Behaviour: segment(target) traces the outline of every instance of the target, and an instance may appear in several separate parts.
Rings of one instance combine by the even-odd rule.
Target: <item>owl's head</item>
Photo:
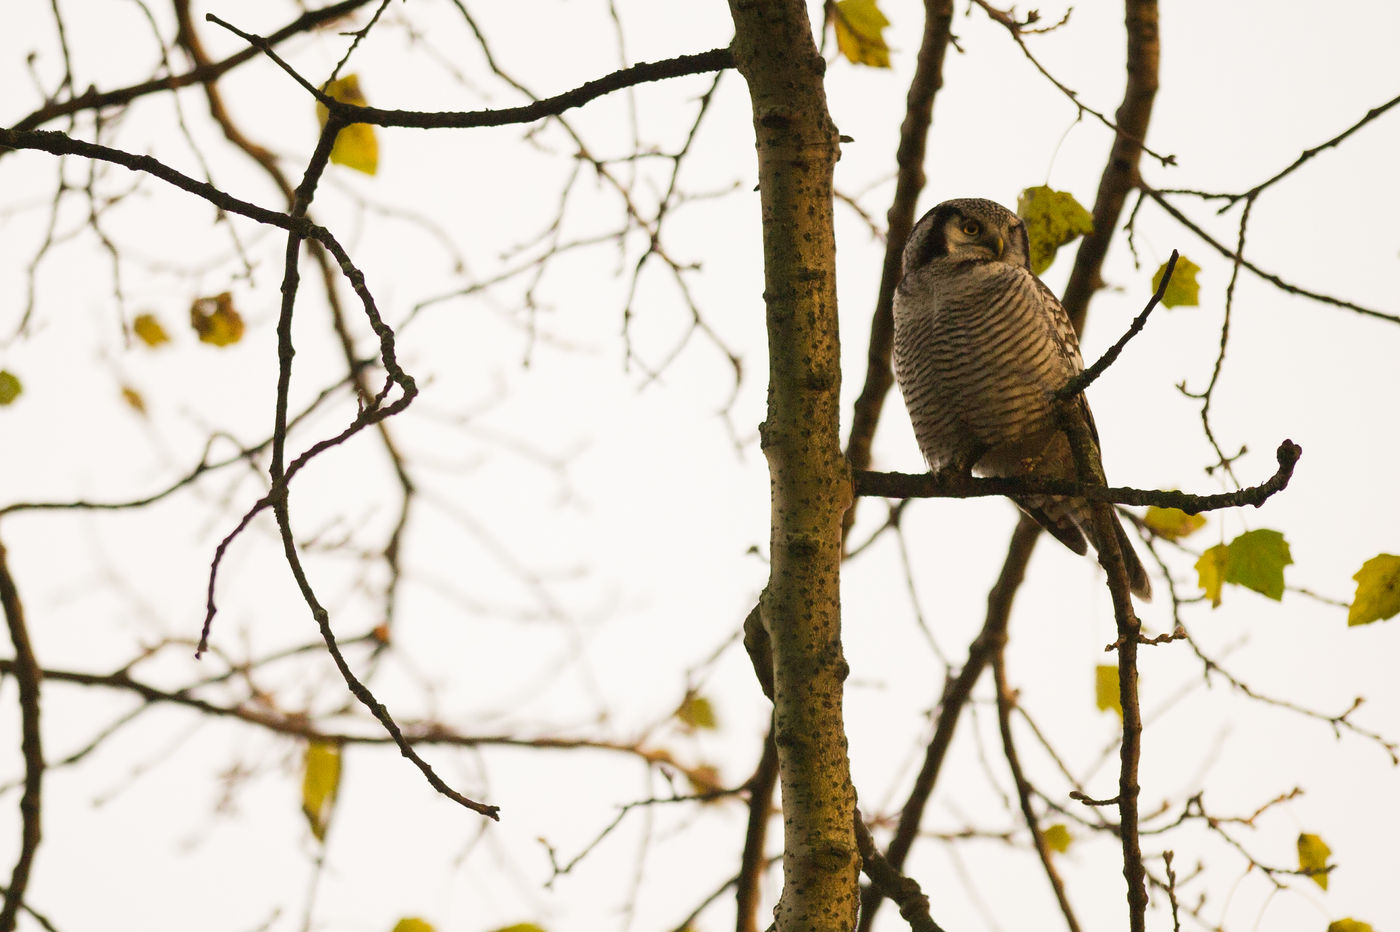
[[[959,198],[940,203],[921,218],[911,232],[903,253],[903,273],[907,274],[936,260],[945,258],[957,262],[1002,262],[1029,268],[1028,239],[1023,221],[1011,211],[993,201],[975,198]]]

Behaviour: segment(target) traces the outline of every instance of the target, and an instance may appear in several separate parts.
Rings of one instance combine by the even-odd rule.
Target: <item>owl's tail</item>
[[[1019,496],[1014,499],[1019,507],[1064,545],[1076,553],[1083,555],[1087,554],[1088,544],[1092,544],[1096,552],[1102,549],[1093,524],[1089,503],[1081,499],[1071,499],[1048,496]],[[1152,592],[1148,575],[1116,511],[1113,515],[1113,526],[1124,562],[1132,592],[1143,601],[1150,601]]]
[[[1115,511],[1113,526],[1118,539],[1119,548],[1123,558],[1130,586],[1134,594],[1143,601],[1151,601],[1152,593],[1150,580],[1140,559],[1120,520],[1119,516]],[[1095,550],[1099,549],[1095,540]]]

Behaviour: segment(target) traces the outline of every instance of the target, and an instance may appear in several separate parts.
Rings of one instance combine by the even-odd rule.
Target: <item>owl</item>
[[[1030,269],[1027,234],[1022,219],[993,201],[969,198],[945,201],[926,213],[913,228],[902,255],[902,276],[894,296],[894,369],[922,452],[933,471],[1015,478],[1075,479],[1077,475],[1067,436],[1057,421],[1053,394],[1084,369],[1076,335],[1064,307]],[[1086,499],[1025,494],[1014,498],[1017,505],[1066,546],[1080,555],[1087,553],[1086,541],[1101,549]],[[1115,513],[1114,526],[1134,593],[1146,601],[1152,593],[1148,577]],[[1098,436],[1087,402],[1081,394],[1074,404],[1094,440],[1094,457],[1099,458]]]

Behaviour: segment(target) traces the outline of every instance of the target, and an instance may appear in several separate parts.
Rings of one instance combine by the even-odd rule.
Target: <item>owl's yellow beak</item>
[[[1005,245],[1003,236],[997,235],[995,239],[996,253],[998,259],[1002,258],[1004,254],[1004,247]]]

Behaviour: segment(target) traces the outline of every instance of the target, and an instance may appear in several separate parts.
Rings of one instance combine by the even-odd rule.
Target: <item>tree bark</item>
[[[762,622],[771,642],[775,731],[785,827],[784,888],[775,912],[778,930],[853,929],[857,911],[858,856],[853,827],[854,803],[842,713],[843,684],[847,671],[840,640],[839,581],[842,517],[851,499],[851,483],[839,436],[840,370],[834,264],[832,173],[840,142],[827,110],[823,80],[825,67],[813,38],[806,4],[795,0],[729,0],[735,26],[734,59],[750,90],[758,157],[765,268],[765,298],[770,361],[768,411],[760,434],[771,477],[771,576],[760,605]]]

